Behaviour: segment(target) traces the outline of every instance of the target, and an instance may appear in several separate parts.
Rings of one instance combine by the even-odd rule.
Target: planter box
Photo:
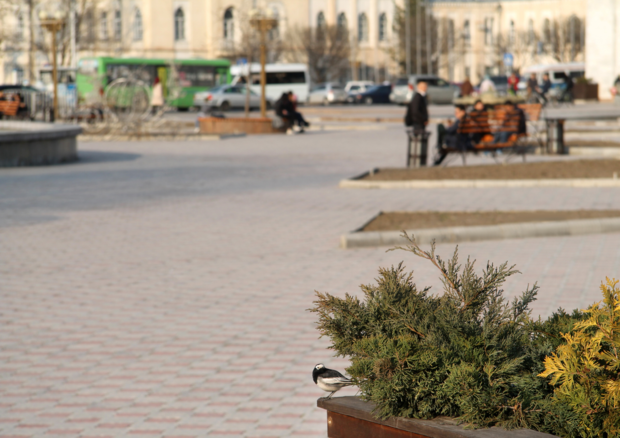
[[[583,100],[598,100],[598,84],[574,83],[573,94],[574,99]]]
[[[422,420],[403,418],[391,418],[387,420],[377,419],[372,413],[375,404],[350,396],[331,399],[317,399],[317,406],[327,410],[327,426],[329,438],[470,438],[551,438],[555,436],[527,429],[509,430],[495,427],[488,429],[466,430],[453,419],[448,417],[442,417],[431,420]]]
[[[262,134],[285,133],[286,130],[278,129],[273,127],[273,122],[271,118],[228,118],[206,117],[199,119],[200,131],[203,134]]]

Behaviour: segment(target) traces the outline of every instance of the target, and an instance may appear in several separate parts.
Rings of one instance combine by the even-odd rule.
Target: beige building
[[[403,35],[396,32],[395,21],[406,0],[87,0],[85,9],[77,11],[77,58],[88,56],[133,56],[171,59],[188,58],[238,58],[251,9],[266,8],[278,18],[279,28],[270,35],[272,47],[286,47],[288,34],[297,28],[332,24],[347,27],[351,47],[348,76],[361,79],[384,80],[404,73]],[[412,72],[437,73],[446,79],[460,81],[469,75],[475,83],[486,73],[507,72],[503,60],[506,53],[512,54],[516,70],[535,64],[586,60],[585,47],[593,51],[587,74],[591,76],[606,64],[607,44],[614,40],[615,65],[605,75],[605,80],[617,73],[620,57],[616,24],[620,0],[548,0],[458,1],[430,0],[421,20],[412,19],[412,38],[422,35],[421,45],[413,41]],[[29,78],[30,16],[26,1],[11,3],[13,9],[0,11],[0,83],[19,82]],[[36,11],[33,15],[34,76],[40,66],[49,62],[49,36],[39,29]],[[66,65],[72,64],[69,33],[66,29],[62,41],[62,54],[58,58]],[[270,54],[271,60],[292,61],[291,53],[281,50]],[[587,23],[598,23],[585,30]],[[415,28],[420,22],[423,33]]]
[[[387,71],[396,74],[397,65],[390,61],[389,48],[398,43],[392,31],[396,5],[393,0],[90,0],[85,3],[85,10],[77,10],[77,59],[87,56],[130,56],[168,59],[238,57],[244,33],[247,29],[250,12],[257,7],[267,9],[278,19],[279,27],[270,36],[272,46],[285,46],[288,32],[300,27],[335,24],[348,28],[351,47],[352,76],[377,80],[384,79]],[[0,38],[0,82],[20,82],[29,78],[28,63],[30,16],[26,1],[15,5],[11,11],[0,16],[1,27],[10,38]],[[41,66],[49,62],[49,36],[41,31],[35,10],[33,17],[35,60],[34,76]],[[61,64],[72,65],[69,32],[65,29],[61,44],[62,54],[58,56]],[[290,58],[284,50],[277,58],[285,62]]]
[[[435,65],[440,75],[450,80],[461,81],[468,75],[474,81],[479,81],[485,73],[495,74],[506,73],[511,69],[504,67],[503,59],[506,53],[512,55],[515,70],[519,70],[532,65],[574,61],[584,62],[585,21],[587,9],[587,0],[525,0],[483,1],[445,1],[437,0],[432,3],[432,14],[436,21],[436,31],[439,41],[437,52],[438,61]]]
[[[587,23],[596,23],[596,26],[587,26],[586,37],[586,75],[599,85],[599,98],[608,99],[612,97],[610,90],[613,84],[620,75],[620,0],[588,0]]]

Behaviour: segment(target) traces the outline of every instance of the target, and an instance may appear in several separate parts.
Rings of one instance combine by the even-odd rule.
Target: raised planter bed
[[[285,133],[285,130],[273,127],[273,122],[271,118],[228,118],[206,117],[199,119],[200,131],[203,134],[248,134],[262,134]]]
[[[582,83],[575,83],[573,90],[573,95],[574,99],[581,100],[598,100],[598,88],[599,88],[598,84]]]
[[[350,396],[330,399],[318,398],[317,407],[327,410],[327,434],[329,438],[455,438],[550,438],[555,436],[527,429],[507,430],[496,427],[488,429],[467,429],[452,418],[442,417],[431,420],[421,420],[405,418],[391,418],[387,420],[378,419],[373,414],[374,404],[355,397]]]

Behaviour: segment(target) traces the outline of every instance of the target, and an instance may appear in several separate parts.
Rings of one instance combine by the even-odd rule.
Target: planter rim
[[[550,438],[555,436],[548,434],[528,429],[507,430],[497,427],[484,429],[468,430],[458,424],[455,419],[448,417],[440,417],[430,420],[424,420],[395,417],[385,420],[378,419],[373,414],[375,403],[364,401],[354,395],[329,399],[321,398],[317,399],[317,407],[322,408],[328,411],[393,428],[418,434],[430,438]]]

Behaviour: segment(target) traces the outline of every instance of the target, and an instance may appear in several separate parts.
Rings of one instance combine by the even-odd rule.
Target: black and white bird
[[[312,376],[316,385],[323,390],[331,393],[325,398],[329,399],[337,391],[346,386],[354,385],[354,383],[348,378],[344,376],[338,371],[326,368],[323,364],[317,364],[313,369]]]

